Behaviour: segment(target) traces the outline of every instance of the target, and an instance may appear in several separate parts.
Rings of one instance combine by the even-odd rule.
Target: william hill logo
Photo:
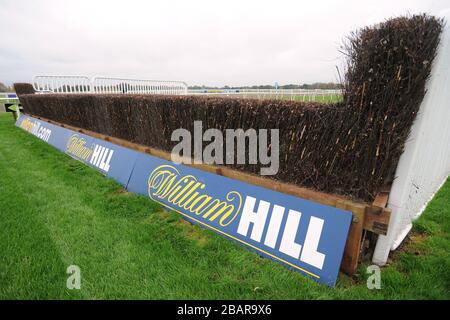
[[[235,191],[231,191],[227,193],[225,199],[220,199],[208,194],[204,190],[206,186],[204,183],[198,181],[196,177],[192,175],[186,175],[182,176],[176,168],[170,165],[161,165],[152,172],[148,180],[148,193],[150,198],[160,203],[164,202],[172,208],[185,211],[212,222],[217,220],[220,226],[225,227],[232,223],[237,217],[242,205],[242,197],[240,193]]]
[[[214,192],[208,192],[206,184],[201,182],[193,175],[183,175],[178,169],[171,165],[160,165],[151,172],[147,182],[148,194],[151,199],[164,205],[191,219],[220,233],[243,243],[276,259],[284,262],[319,279],[318,275],[295,265],[279,257],[279,255],[293,258],[319,270],[323,268],[326,256],[324,253],[318,251],[318,247],[322,234],[324,220],[318,217],[302,218],[302,212],[286,208],[278,204],[272,204],[262,199],[258,202],[256,198],[234,190],[229,191],[218,197]],[[306,229],[306,233],[299,237],[298,233],[299,229]],[[240,234],[241,238],[232,235]],[[266,250],[271,250],[276,253],[270,253]],[[252,240],[253,244],[249,244],[248,240]],[[216,223],[213,228],[211,221]],[[286,221],[283,225],[282,221]]]
[[[27,118],[20,124],[20,128],[31,133],[40,139],[46,142],[48,142],[50,138],[52,131],[44,126],[39,121],[33,120]]]
[[[71,155],[78,159],[88,163],[106,172],[108,172],[110,168],[110,164],[114,151],[114,150],[107,148],[96,143],[92,143],[91,145],[87,145],[87,140],[77,134],[73,134],[69,139],[66,148],[66,153]]]

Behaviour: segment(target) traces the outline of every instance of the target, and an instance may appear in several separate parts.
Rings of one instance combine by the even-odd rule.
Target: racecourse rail
[[[177,95],[187,94],[187,83],[180,81],[153,80],[137,79],[116,78],[108,77],[98,77],[90,78],[86,76],[70,75],[57,76],[51,75],[40,75],[34,77],[33,86],[36,92],[41,93],[74,93],[79,94],[88,93],[111,94],[154,94]]]
[[[244,88],[222,89],[189,89],[186,83],[182,81],[152,80],[103,77],[96,77],[90,78],[86,76],[78,75],[40,75],[34,77],[33,86],[36,92],[41,93],[69,93],[82,94],[86,93],[113,94],[152,94],[175,95],[198,95],[265,99],[281,99],[307,101],[324,101],[332,97],[338,97],[342,96],[342,90],[306,89],[254,89]]]

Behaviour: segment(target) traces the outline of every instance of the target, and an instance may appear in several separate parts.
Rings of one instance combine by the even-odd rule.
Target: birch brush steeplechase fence
[[[425,93],[425,85],[429,76],[443,26],[443,21],[428,15],[416,15],[388,20],[378,25],[360,30],[349,37],[342,48],[348,62],[344,83],[344,102],[329,104],[284,101],[187,96],[138,95],[132,94],[34,94],[29,84],[14,84],[26,113],[89,132],[132,145],[163,156],[169,152],[176,143],[171,141],[171,132],[181,127],[192,131],[194,121],[202,121],[204,129],[280,129],[280,161],[278,174],[272,177],[284,192],[307,197],[308,191],[313,200],[339,207],[349,208],[356,217],[347,243],[348,271],[355,271],[364,230],[386,235],[387,224],[384,208],[388,199],[383,197],[395,179],[396,168]],[[271,187],[268,178],[254,177],[260,170],[260,164],[234,164],[212,169],[217,172],[226,173],[239,179],[239,171],[248,180]]]

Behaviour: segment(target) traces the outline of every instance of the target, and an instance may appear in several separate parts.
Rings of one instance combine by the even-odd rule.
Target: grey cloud
[[[335,81],[337,76],[335,66],[342,63],[338,48],[343,38],[353,30],[399,14],[425,12],[437,14],[448,5],[446,0],[425,1],[409,0],[367,2],[363,1],[229,1],[223,2],[201,1],[110,1],[2,0],[0,4],[0,81],[10,83],[17,81],[30,81],[34,74],[78,74],[186,80],[189,84],[232,85],[287,83],[299,83],[319,81]]]

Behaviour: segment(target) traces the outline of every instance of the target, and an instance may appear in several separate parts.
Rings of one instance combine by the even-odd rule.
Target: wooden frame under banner
[[[368,234],[375,235],[386,235],[389,223],[391,213],[390,209],[386,207],[389,191],[385,190],[378,195],[373,203],[369,203],[352,200],[340,195],[329,194],[286,183],[239,171],[225,167],[203,164],[185,164],[185,166],[190,167],[232,179],[252,185],[268,189],[288,195],[315,202],[324,205],[352,212],[353,216],[343,254],[341,266],[341,270],[349,275],[354,274],[357,269],[361,254],[367,248]],[[126,148],[150,155],[167,161],[171,161],[171,156],[169,152],[164,151],[84,129],[56,122],[52,120],[37,116],[29,115],[29,116],[59,127],[67,129],[81,134]]]

